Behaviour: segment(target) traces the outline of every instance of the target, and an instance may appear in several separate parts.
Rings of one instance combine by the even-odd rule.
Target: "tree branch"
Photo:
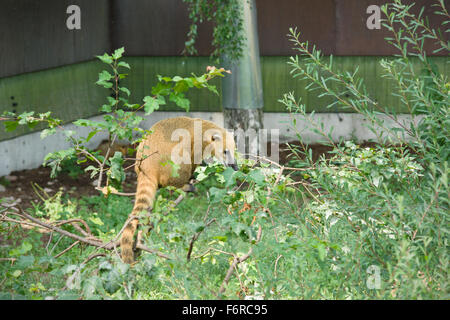
[[[190,261],[191,254],[193,249],[193,245],[196,240],[197,240],[199,236],[203,231],[203,230],[211,224],[217,220],[214,218],[209,221],[209,222],[205,224],[204,228],[200,231],[194,234],[190,242],[188,251],[187,256],[187,261]]]
[[[70,238],[76,240],[74,243],[54,257],[57,258],[68,251],[78,244],[82,243],[102,249],[109,250],[114,250],[119,244],[118,238],[130,221],[136,218],[135,216],[129,217],[129,218],[117,236],[111,241],[105,243],[91,235],[88,226],[87,229],[89,233],[80,228],[87,236],[83,237],[73,233],[69,232],[49,223],[44,222],[22,211],[20,212],[6,212],[1,216],[0,221],[12,222],[21,225],[25,225],[29,228],[35,227],[44,230],[47,232],[56,232],[62,235]],[[170,257],[156,250],[147,247],[139,243],[136,248],[156,255],[162,258],[171,259]],[[80,219],[70,219],[72,220],[58,221],[55,224],[60,225],[70,223],[74,225],[75,222],[79,222],[86,226],[87,226],[86,222]],[[13,214],[18,216],[23,219],[29,220],[31,222],[13,219],[6,216],[8,214]]]
[[[234,272],[236,267],[238,264],[243,262],[249,258],[253,251],[253,247],[251,247],[248,252],[248,253],[241,257],[236,256],[238,255],[233,255],[234,259],[228,270],[226,275],[218,292],[220,296],[224,291],[231,277]],[[262,230],[261,226],[259,226],[256,242],[255,244],[259,242],[261,238]]]

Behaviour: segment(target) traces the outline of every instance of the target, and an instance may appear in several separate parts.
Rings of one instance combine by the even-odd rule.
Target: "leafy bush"
[[[381,65],[396,90],[393,94],[398,95],[416,120],[408,125],[400,121],[388,106],[380,106],[369,94],[355,72],[342,73],[334,69],[332,57],[327,61],[317,49],[300,40],[300,33],[291,28],[290,38],[304,63],[300,64],[298,56],[290,59],[293,76],[309,80],[309,90],[320,90],[321,95],[333,97],[336,104],[363,115],[370,120],[371,131],[378,133],[379,145],[375,148],[362,148],[352,143],[334,143],[319,122],[315,123],[305,111],[305,106],[290,93],[281,100],[292,112],[300,114],[313,125],[315,132],[324,136],[334,148],[334,157],[313,163],[307,148],[297,151],[305,155],[305,160],[298,166],[306,168],[304,175],[306,182],[301,189],[307,200],[300,212],[311,235],[321,240],[327,250],[321,256],[327,271],[334,274],[333,284],[324,285],[327,293],[333,287],[335,298],[355,298],[448,299],[448,225],[449,221],[448,152],[450,147],[448,78],[438,71],[423,49],[425,39],[433,39],[440,46],[436,51],[449,51],[449,43],[442,39],[440,33],[430,28],[422,12],[417,16],[411,13],[412,4],[407,6],[398,0],[383,6],[382,10],[386,17],[383,24],[394,36],[386,39],[401,52],[396,58],[382,60]],[[446,17],[445,26],[450,17],[442,1],[437,1],[438,13]],[[422,73],[414,70],[410,56],[418,58],[423,64]],[[395,128],[388,126],[381,115],[397,124]],[[308,274],[314,270],[308,267],[302,271]]]
[[[320,123],[315,123],[303,104],[290,92],[281,101],[290,111],[310,121],[316,132],[322,134],[333,148],[331,155],[313,162],[311,150],[304,144],[293,151],[298,157],[292,167],[237,158],[241,170],[235,171],[214,163],[198,168],[196,172],[198,194],[185,194],[185,199],[176,207],[173,200],[183,191],[167,188],[159,190],[152,216],[141,219],[153,224],[140,229],[143,243],[152,253],[143,250],[133,267],[122,263],[117,250],[108,251],[82,244],[72,246],[73,241],[63,236],[42,236],[34,230],[14,232],[15,222],[4,220],[0,225],[1,235],[7,245],[0,247],[2,273],[0,298],[57,299],[234,299],[448,299],[448,255],[449,195],[448,180],[449,120],[448,115],[449,83],[447,77],[437,71],[421,47],[425,38],[439,41],[442,50],[448,51],[448,43],[440,39],[439,33],[429,28],[423,15],[415,16],[410,13],[411,7],[396,1],[382,7],[386,17],[384,24],[395,35],[390,40],[400,51],[398,58],[382,60],[382,65],[402,101],[418,121],[405,125],[390,110],[389,106],[380,106],[368,93],[356,73],[341,73],[333,67],[332,57],[325,59],[318,50],[301,41],[297,30],[291,30],[290,37],[301,55],[290,60],[293,76],[308,79],[310,90],[320,90],[320,94],[333,97],[338,104],[365,116],[379,139],[377,146],[362,147],[352,142],[334,142]],[[52,221],[77,218],[86,221],[94,236],[106,241],[114,240],[132,207],[132,200],[114,195],[69,200],[60,194],[47,200],[30,211]],[[161,100],[157,93],[168,95],[179,86],[196,86],[196,79],[174,78],[163,80],[146,104],[150,109]],[[107,117],[101,126],[106,126],[118,135],[128,136],[129,132]],[[411,67],[411,54],[421,60],[425,71],[418,73]],[[114,75],[101,74],[100,84],[109,86],[108,81],[120,75],[114,71]],[[105,111],[113,111],[119,101],[128,107],[122,99],[110,99]],[[438,1],[439,11],[448,20],[449,16],[442,1]],[[34,121],[31,114],[16,117],[18,122]],[[120,67],[114,57],[103,56],[104,62]],[[67,152],[67,156],[79,153],[89,156],[82,148]],[[388,126],[380,115],[396,123],[398,128]],[[123,119],[125,111],[118,108],[117,118]],[[74,231],[74,225],[64,224],[64,230]],[[410,43],[415,51],[408,52],[404,43]],[[94,125],[81,120],[80,125]],[[64,158],[64,152],[55,158]]]

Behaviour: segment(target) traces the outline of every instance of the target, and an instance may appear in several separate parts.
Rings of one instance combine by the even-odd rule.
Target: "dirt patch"
[[[55,178],[50,178],[51,168],[40,166],[39,168],[28,170],[14,171],[8,176],[2,177],[0,181],[5,188],[4,192],[0,192],[0,198],[7,198],[8,203],[18,200],[20,205],[23,209],[32,207],[34,202],[36,205],[41,199],[36,193],[36,187],[42,195],[43,189],[49,196],[53,196],[57,192],[61,190],[76,198],[84,196],[91,196],[101,194],[95,188],[96,184],[89,174],[83,173],[73,177],[66,173],[61,173]],[[134,171],[130,170],[127,174],[127,178],[125,183],[123,192],[135,192],[136,176]]]
[[[51,168],[41,166],[35,169],[18,171],[13,172],[8,176],[0,178],[0,183],[5,187],[0,190],[0,198],[8,198],[8,203],[20,199],[20,205],[23,209],[31,207],[35,204],[39,203],[40,199],[36,193],[32,185],[37,185],[44,189],[50,197],[60,190],[66,192],[71,196],[77,198],[84,196],[97,195],[101,193],[95,189],[95,182],[90,178],[89,174],[81,173],[75,177],[71,177],[68,173],[62,172],[55,179],[50,178]],[[324,145],[317,144],[308,146],[312,151],[314,162],[322,155],[330,156],[329,152],[332,148]],[[131,193],[135,192],[136,184],[136,176],[133,169],[127,172],[127,178],[125,183],[123,192]],[[287,164],[290,160],[295,158],[290,150],[287,143],[279,145],[280,158],[279,159],[281,164]],[[302,148],[298,142],[291,142],[290,145]],[[362,146],[374,146],[371,144],[367,143]]]

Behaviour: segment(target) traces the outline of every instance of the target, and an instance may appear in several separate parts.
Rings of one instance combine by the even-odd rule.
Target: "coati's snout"
[[[227,166],[232,167],[235,171],[239,170],[236,162],[234,153],[236,148],[234,138],[232,133],[225,131],[224,137],[221,132],[217,133],[217,132],[212,135],[211,139],[216,153],[216,157],[220,160]]]
[[[225,164],[230,167],[237,171],[239,170],[239,168],[233,155],[228,149],[225,149],[224,152]]]

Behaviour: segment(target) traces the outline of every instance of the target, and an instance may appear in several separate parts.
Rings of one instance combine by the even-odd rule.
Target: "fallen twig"
[[[209,226],[211,224],[217,220],[214,218],[207,223],[205,225],[203,229],[195,233],[191,239],[189,246],[188,252],[187,255],[187,261],[190,261],[190,259],[193,247],[194,242],[196,241],[205,228]]]
[[[68,251],[81,242],[79,241],[75,241],[77,242],[72,243],[69,247],[65,249],[54,257],[55,259],[61,256]]]
[[[239,257],[237,255],[233,255],[234,257],[233,261],[229,268],[220,288],[218,293],[220,295],[224,292],[227,285],[231,277],[234,272],[236,267],[238,264],[243,262],[249,258],[253,251],[253,247],[251,247],[245,256]],[[261,238],[262,230],[262,229],[260,225],[259,227],[255,244],[259,242]]]
[[[67,252],[77,244],[82,243],[102,249],[109,250],[115,250],[115,247],[119,245],[118,238],[128,223],[137,217],[133,216],[129,218],[122,229],[116,237],[111,241],[104,243],[100,240],[90,235],[83,237],[60,228],[56,225],[78,222],[87,225],[82,219],[75,219],[63,221],[58,221],[51,223],[44,222],[22,211],[20,212],[5,212],[0,219],[2,221],[6,221],[15,223],[21,225],[25,224],[30,226],[46,230],[49,232],[56,232],[62,235],[70,238],[76,240],[73,244],[54,257],[56,258]],[[153,254],[166,259],[170,259],[170,257],[156,250],[147,247],[139,243],[136,248]],[[31,222],[13,219],[6,216],[9,213],[18,216],[22,219],[30,220]],[[96,255],[104,255],[102,252]],[[88,231],[90,233],[89,228]]]

